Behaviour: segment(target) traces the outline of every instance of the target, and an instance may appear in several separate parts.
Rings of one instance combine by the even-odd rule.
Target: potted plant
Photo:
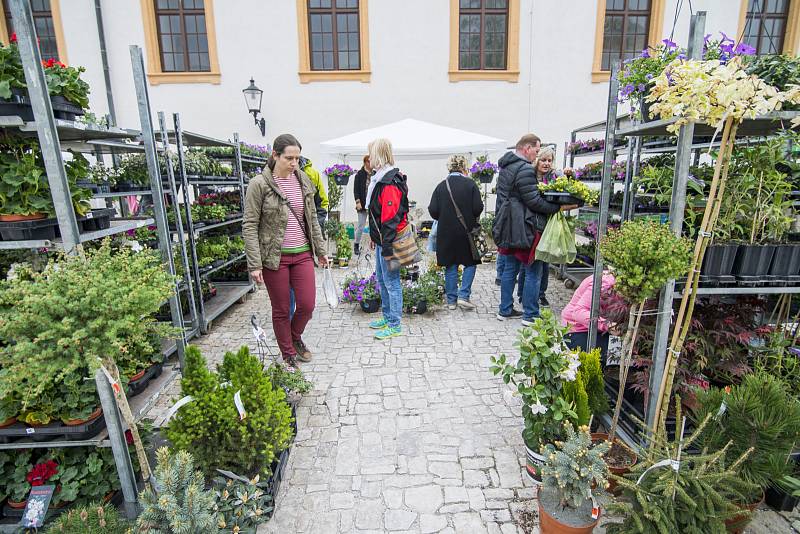
[[[26,83],[24,72],[15,34],[13,34],[8,45],[0,45],[0,114],[5,115],[19,116],[23,121],[34,121],[31,105],[27,98]]]
[[[599,196],[599,192],[588,188],[585,184],[578,180],[565,176],[561,176],[553,180],[547,184],[539,184],[538,188],[544,195],[548,201],[564,205],[575,204],[581,206],[585,204],[593,205],[597,203]]]
[[[619,98],[621,102],[630,101],[632,110],[639,119],[645,122],[651,120],[648,103],[645,99],[652,87],[654,78],[661,74],[667,66],[676,58],[680,56],[686,57],[684,51],[679,49],[677,44],[668,39],[664,39],[658,46],[645,48],[638,57],[625,61],[619,80],[620,91]]]
[[[222,529],[234,532],[255,532],[260,524],[269,520],[273,507],[271,503],[273,496],[269,494],[269,481],[261,481],[258,475],[250,480],[243,477],[231,478],[217,476],[214,480],[215,494],[217,510],[220,515],[218,526]]]
[[[86,69],[82,67],[69,67],[54,58],[50,58],[42,62],[44,68],[46,81],[51,99],[54,115],[58,118],[69,120],[74,120],[76,116],[84,114],[84,109],[89,109],[89,101],[88,97],[90,90],[89,85],[80,76]]]
[[[694,419],[700,422],[710,417],[710,422],[701,435],[699,443],[710,450],[715,450],[728,444],[728,450],[732,458],[752,449],[752,453],[735,467],[741,478],[754,486],[737,504],[744,510],[752,510],[763,498],[763,490],[772,482],[791,474],[791,467],[786,460],[800,438],[800,401],[788,393],[783,379],[760,372],[745,376],[741,384],[722,389],[714,388],[697,394]],[[728,525],[741,530],[748,520],[737,518]]]
[[[565,422],[563,426],[564,440],[541,447],[546,460],[542,468],[543,478],[542,488],[537,495],[541,534],[582,533],[591,533],[599,521],[600,509],[593,495],[593,488],[606,488],[608,469],[603,459],[603,454],[609,449],[609,444],[605,442],[593,445],[590,436],[588,427],[582,425],[576,432],[571,423]]]
[[[150,188],[150,178],[145,157],[141,154],[125,155],[120,161],[120,163],[115,173],[114,189],[119,192],[149,190]]]
[[[422,283],[405,282],[402,288],[404,309],[407,313],[416,314],[425,314],[428,310],[428,297],[429,285]]]
[[[30,492],[31,484],[26,478],[35,465],[33,449],[22,449],[13,451],[0,451],[0,474],[4,474],[0,483],[0,497],[7,500],[9,507],[16,509],[23,509],[26,505],[28,493]]]
[[[575,420],[577,416],[571,404],[562,394],[563,383],[575,380],[580,362],[578,354],[568,350],[563,340],[568,328],[561,326],[551,311],[546,308],[532,326],[521,330],[516,344],[519,348],[520,356],[513,365],[504,354],[491,358],[491,372],[502,377],[505,383],[515,385],[523,401],[522,413],[525,425],[522,435],[527,449],[527,472],[535,482],[541,482],[541,467],[546,459],[538,452],[543,445],[551,443],[562,438],[562,424],[565,419]]]
[[[346,278],[343,283],[342,302],[358,302],[363,311],[367,313],[372,313],[377,312],[380,307],[380,294],[377,287],[377,280],[374,272],[370,277],[366,278],[359,277],[356,273]]]
[[[753,55],[746,58],[744,62],[744,67],[747,73],[754,75],[765,81],[765,82],[781,91],[785,91],[789,90],[792,84],[796,84],[798,79],[800,79],[800,58],[788,54],[780,55],[776,54],[762,55]],[[786,102],[781,108],[785,110],[796,110],[800,109],[800,105],[790,102]]]
[[[346,232],[342,226],[342,228],[336,238],[337,253],[337,257],[340,267],[347,267],[351,258],[353,253],[351,243]]]
[[[346,164],[335,164],[325,169],[324,172],[329,179],[333,179],[338,186],[347,186],[349,182],[349,177],[356,172],[353,168]]]
[[[115,506],[104,503],[96,502],[71,509],[55,518],[47,531],[68,534],[82,534],[107,532],[111,533],[128,531],[129,523],[121,517]]]
[[[690,246],[687,240],[674,235],[668,226],[650,221],[636,220],[624,222],[618,230],[611,231],[600,241],[600,248],[604,259],[611,268],[615,278],[614,291],[622,297],[629,306],[628,321],[624,336],[619,368],[618,392],[609,437],[613,447],[606,457],[612,467],[626,468],[636,462],[636,454],[615,439],[629,369],[645,302],[655,297],[668,280],[677,278],[686,273],[690,258]]]
[[[492,182],[494,176],[498,170],[498,166],[490,161],[486,155],[481,155],[476,158],[476,162],[469,168],[470,176],[479,184],[488,184]]]

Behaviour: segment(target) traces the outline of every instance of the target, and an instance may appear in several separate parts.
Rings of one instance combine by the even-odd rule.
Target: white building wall
[[[296,2],[292,0],[214,0],[221,84],[162,84],[149,88],[153,111],[180,112],[184,128],[227,139],[237,130],[244,141],[263,144],[283,132],[293,132],[303,144],[305,152],[320,170],[335,160],[321,153],[319,143],[354,131],[410,117],[503,138],[511,144],[521,135],[530,131],[559,146],[559,164],[563,145],[573,128],[605,119],[608,84],[591,82],[597,8],[594,0],[520,0],[520,74],[518,84],[501,81],[449,82],[449,2],[445,0],[369,0],[369,45],[372,74],[370,82],[299,82]],[[128,45],[145,46],[140,0],[102,0],[108,54],[118,125],[137,128],[139,123]],[[91,107],[100,116],[107,108],[93,0],[62,0],[63,23],[70,64],[87,66],[86,79],[92,86]],[[410,178],[411,198],[426,206],[433,188],[445,174],[444,161],[399,161]],[[738,22],[738,2],[719,0],[694,0],[693,9],[708,11],[707,34],[720,30],[735,36]],[[262,110],[267,122],[267,135],[263,139],[245,109],[241,92],[252,76],[264,91]],[[685,2],[674,32],[676,42],[686,43],[690,11]],[[669,0],[665,13],[663,34],[667,37],[672,29],[677,0]]]

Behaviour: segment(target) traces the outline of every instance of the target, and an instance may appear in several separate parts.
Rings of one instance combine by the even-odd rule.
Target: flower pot
[[[334,179],[335,183],[340,186],[344,186],[348,185],[349,181],[349,176],[335,176]]]
[[[27,499],[26,499],[22,501],[14,501],[9,497],[7,501],[8,506],[13,509],[24,509],[27,503]]]
[[[621,450],[626,452],[628,457],[632,461],[627,465],[613,465],[606,462],[609,468],[610,473],[621,477],[630,472],[631,468],[637,463],[638,459],[637,455],[627,447],[621,445],[621,442],[615,438],[614,445],[616,446],[614,450]],[[597,443],[607,441],[609,437],[608,433],[594,432],[591,435],[592,443]],[[607,491],[611,493],[617,488],[617,481],[609,477]],[[623,456],[621,453],[617,456]]]
[[[11,222],[28,221],[44,219],[46,218],[46,214],[42,213],[35,213],[27,215],[7,214],[0,214],[0,222]]]
[[[775,488],[770,486],[765,491],[765,503],[775,510],[785,512],[792,511],[800,502],[800,497],[795,497],[786,493],[781,488]]]
[[[703,275],[714,276],[723,276],[730,275],[733,268],[734,263],[739,246],[738,244],[724,244],[722,245],[712,245],[707,248],[704,257],[701,272]]]
[[[793,276],[800,273],[800,246],[792,244],[777,245],[775,251],[769,271],[769,275],[778,275]]]
[[[545,457],[532,449],[526,444],[526,471],[533,482],[540,485],[542,481],[542,476],[541,469],[545,462]]]
[[[408,307],[408,311],[413,314],[422,314],[426,313],[428,309],[426,300],[420,300],[414,305]]]
[[[726,528],[729,533],[736,534],[743,534],[745,527],[752,521],[752,513],[764,500],[764,492],[762,491],[758,500],[752,503],[740,506],[740,509],[749,511],[749,514],[744,514],[727,519],[725,521]]]
[[[75,419],[67,420],[61,419],[65,426],[76,426],[84,424],[92,421],[96,419],[102,415],[102,407],[98,407],[85,419]]]
[[[768,274],[776,246],[775,245],[741,245],[738,250],[732,272],[735,276],[757,276]]]
[[[480,183],[484,184],[488,184],[492,182],[494,176],[493,174],[491,175],[480,175],[479,178]]]
[[[17,420],[16,416],[12,416],[4,421],[0,422],[0,428],[5,428],[14,424],[18,421]]]
[[[75,120],[76,117],[84,115],[84,111],[81,107],[74,104],[62,96],[56,95],[50,97],[53,111],[54,117],[58,119],[69,120]]]
[[[540,523],[539,527],[541,534],[587,534],[592,532],[599,522],[600,515],[595,519],[590,519],[590,522],[579,526],[573,526],[561,521],[552,515],[542,503],[543,497],[546,501],[547,497],[542,495],[542,490],[537,496]]]
[[[372,299],[368,300],[362,300],[360,303],[361,309],[366,313],[373,313],[377,312],[380,308],[381,303],[380,299]]]
[[[650,116],[650,109],[651,103],[645,101],[645,97],[641,97],[639,101],[639,110],[640,108],[642,122],[649,122],[655,119]]]
[[[349,258],[339,258],[338,261],[339,267],[344,268],[348,267],[350,262]]]
[[[133,382],[142,378],[147,370],[148,369],[143,369],[138,372],[129,378],[129,382]]]

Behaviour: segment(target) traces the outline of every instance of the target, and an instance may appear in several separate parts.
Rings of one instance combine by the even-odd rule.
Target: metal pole
[[[609,211],[609,204],[612,188],[612,163],[614,156],[614,142],[617,125],[617,111],[619,86],[618,75],[620,64],[618,60],[612,64],[609,90],[603,165],[598,222],[594,269],[590,320],[588,342],[588,350],[593,349],[597,343],[597,324],[599,316],[600,298],[603,266],[599,243],[606,233]]]
[[[41,60],[30,4],[29,0],[11,0],[10,5],[13,22],[17,33],[18,43],[29,96],[36,121],[37,133],[44,162],[51,194],[61,234],[64,250],[71,254],[75,253],[80,242],[79,231],[71,199],[71,195],[62,157],[60,142]]]
[[[111,126],[116,126],[116,115],[110,76],[110,71],[108,59],[106,42],[102,11],[101,0],[95,0],[95,14],[98,32],[102,67],[106,89],[106,96],[108,108],[108,114],[111,119],[107,122]]]
[[[646,420],[648,427],[652,427],[652,416],[655,412],[658,394],[656,394],[661,386],[666,360],[666,354],[672,320],[673,300],[675,281],[670,279],[660,293],[656,322],[650,381],[650,392],[647,409]],[[678,135],[673,186],[669,216],[670,228],[675,235],[681,236],[686,202],[686,193],[694,132],[694,124],[690,123],[681,127]],[[690,58],[697,59],[702,51],[706,15],[706,11],[700,11],[691,17],[688,54]]]
[[[190,316],[191,323],[193,327],[197,325],[197,318],[196,303],[193,288],[194,285],[191,277],[186,246],[186,238],[183,228],[183,220],[179,206],[174,174],[171,157],[169,150],[169,138],[166,126],[166,121],[164,112],[158,112],[158,116],[167,171],[168,183],[172,200],[172,208],[175,214],[176,226],[178,240],[184,272],[184,281],[186,284]]]
[[[629,154],[629,158],[632,158],[631,173],[631,180],[639,175],[641,164],[642,138],[638,136],[633,138],[633,155]],[[622,216],[623,220],[629,220],[633,219],[636,204],[635,202],[637,189],[634,183],[631,183],[631,187],[629,191],[626,189],[625,197],[628,199],[627,210],[623,210]]]
[[[205,312],[205,308],[202,296],[202,287],[196,251],[196,243],[193,219],[191,215],[191,201],[189,193],[190,186],[185,167],[185,158],[181,123],[179,114],[174,112],[173,117],[175,131],[178,165],[183,190],[184,206],[184,213],[186,220],[186,228],[189,238],[189,249],[191,252],[191,258],[192,272],[194,277],[196,290],[196,303],[199,320],[198,325],[202,334],[207,333],[207,324]]]
[[[135,519],[138,514],[137,490],[134,472],[122,425],[122,419],[110,384],[104,373],[100,369],[96,371],[95,378],[96,385],[101,404],[109,438],[119,478],[124,501],[123,500],[125,514],[128,519]]]
[[[151,186],[153,207],[157,228],[159,249],[164,263],[175,280],[173,295],[169,297],[172,325],[180,329],[180,335],[176,337],[177,351],[180,366],[183,371],[186,340],[180,301],[178,297],[179,285],[175,272],[169,228],[164,207],[164,197],[158,159],[147,88],[142,51],[138,46],[133,45],[129,47],[131,58],[141,125],[141,129]]]

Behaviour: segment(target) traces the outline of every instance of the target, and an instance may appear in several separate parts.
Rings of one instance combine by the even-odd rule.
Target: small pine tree
[[[591,414],[589,403],[589,399],[582,376],[579,372],[572,382],[564,382],[562,388],[562,394],[565,399],[572,404],[574,412],[578,416],[572,421],[578,426],[588,425]]]
[[[121,518],[116,508],[110,505],[99,503],[94,503],[84,506],[80,506],[60,515],[50,526],[47,531],[48,534],[60,533],[67,534],[119,534],[127,531],[127,521]]]
[[[145,534],[209,534],[218,532],[218,515],[216,509],[215,492],[204,490],[205,484],[201,473],[195,470],[193,456],[186,451],[179,451],[172,456],[166,446],[157,450],[157,466],[155,470],[156,483],[159,489],[158,495],[149,488],[139,496],[143,508],[136,525],[137,532]]]
[[[588,397],[590,412],[596,416],[609,412],[609,407],[608,398],[604,388],[604,384],[603,373],[600,361],[600,349],[596,348],[590,352],[580,352],[580,359],[581,364],[578,370],[579,374],[582,378]]]

